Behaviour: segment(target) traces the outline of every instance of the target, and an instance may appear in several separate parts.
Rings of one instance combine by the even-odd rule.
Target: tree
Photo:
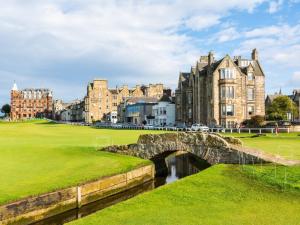
[[[6,104],[2,106],[1,111],[1,112],[5,114],[5,116],[9,115],[11,111],[11,106],[8,104]]]
[[[256,128],[261,127],[264,125],[265,121],[265,117],[260,115],[256,115],[256,116],[251,117],[251,119],[246,120],[242,123],[248,127]]]
[[[287,116],[289,112],[290,113],[293,115],[296,115],[298,110],[296,104],[287,96],[283,96],[283,95],[275,98],[271,104],[267,109],[267,116],[268,120],[287,120],[288,118]]]

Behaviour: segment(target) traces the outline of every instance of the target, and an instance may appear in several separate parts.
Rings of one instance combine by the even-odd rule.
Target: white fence
[[[132,125],[110,124],[99,124],[93,125],[85,123],[73,122],[54,121],[58,123],[73,125],[86,126],[92,126],[96,128],[117,129],[139,130],[152,130],[173,131],[185,131],[194,132],[189,128],[166,127],[139,126]],[[276,128],[210,128],[209,130],[210,132],[225,133],[257,133],[261,134],[264,133],[276,133]],[[288,133],[293,132],[293,129],[289,128],[282,128],[282,127],[277,129],[278,133]]]
[[[260,133],[258,134],[267,133],[276,133],[276,128],[210,128],[210,131],[213,132],[233,133]],[[278,133],[290,133],[290,128],[277,128]]]
[[[154,130],[175,131],[187,131],[191,132],[193,131],[189,128],[185,128],[167,127],[156,127],[140,126],[120,125],[96,125],[93,127],[99,128],[118,129],[122,129],[143,130]],[[210,128],[209,131],[212,132],[233,133],[260,133],[258,134],[267,133],[276,133],[276,128]],[[278,133],[290,133],[290,128],[278,128]]]

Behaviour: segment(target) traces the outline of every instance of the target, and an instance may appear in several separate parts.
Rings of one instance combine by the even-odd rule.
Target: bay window
[[[231,104],[227,105],[223,104],[222,107],[222,116],[234,116],[234,105]]]
[[[234,87],[232,86],[221,86],[221,97],[222,99],[227,98],[233,99],[234,97]]]
[[[248,100],[254,100],[254,88],[248,88],[247,92],[247,96]]]
[[[222,68],[224,69],[220,69],[220,79],[235,79],[235,70],[232,68]]]

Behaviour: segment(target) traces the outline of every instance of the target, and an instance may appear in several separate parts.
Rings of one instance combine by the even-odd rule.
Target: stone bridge
[[[251,164],[269,162],[275,162],[272,157],[265,155],[259,151],[255,151],[242,147],[242,143],[239,139],[231,137],[225,137],[218,134],[206,133],[196,132],[198,133],[184,132],[180,132],[176,133],[150,134],[141,135],[136,144],[116,146],[117,145],[106,147],[102,150],[134,156],[146,159],[152,159],[161,155],[165,155],[168,153],[176,151],[183,151],[191,153],[205,160],[212,165],[217,163],[234,164]]]

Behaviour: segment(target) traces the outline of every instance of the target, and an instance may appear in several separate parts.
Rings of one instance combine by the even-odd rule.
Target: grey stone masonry
[[[182,151],[190,152],[211,164],[225,163],[226,164],[253,164],[271,162],[284,165],[293,165],[300,164],[300,162],[288,160],[264,153],[261,151],[244,147],[240,139],[232,137],[224,137],[219,134],[212,133],[192,132],[177,132],[179,133],[149,134],[141,135],[136,144],[124,145],[119,146],[115,145],[106,147],[101,150],[134,156],[146,159],[151,159],[165,152]]]
[[[233,146],[241,146],[242,144],[240,140],[235,138],[224,138],[219,135],[198,132],[196,133],[189,133],[182,132],[178,133],[170,133],[154,135],[151,134],[141,135],[138,140],[137,144],[118,146],[110,146],[103,149],[104,150],[138,157],[146,159],[150,159],[164,152],[177,151],[184,151],[189,152],[205,160],[210,164],[225,163],[233,164],[244,163],[257,163],[264,162],[264,160],[258,157],[235,149]]]

